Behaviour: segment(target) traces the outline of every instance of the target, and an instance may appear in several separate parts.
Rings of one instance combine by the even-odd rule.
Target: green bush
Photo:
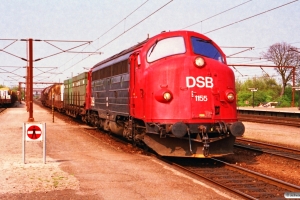
[[[237,106],[252,106],[253,100],[253,92],[248,88],[259,88],[254,94],[254,105],[257,106],[261,103],[274,102],[279,102],[279,105],[276,107],[290,107],[292,102],[292,93],[293,91],[292,86],[288,85],[285,89],[284,95],[280,98],[281,89],[281,85],[277,83],[275,79],[263,76],[264,77],[256,77],[251,79],[247,79],[247,80],[243,82],[239,80],[236,81],[237,101]],[[295,106],[299,106],[299,98],[300,92],[295,92],[294,102]],[[248,104],[245,103],[248,102]]]
[[[279,103],[278,104],[276,107],[290,107],[291,105],[291,98],[287,97],[289,96],[283,95],[285,96],[279,97],[275,100]]]

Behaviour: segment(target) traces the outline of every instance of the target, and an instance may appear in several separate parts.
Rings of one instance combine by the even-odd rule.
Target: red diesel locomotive
[[[163,32],[113,56],[97,64],[89,71],[85,103],[81,115],[84,121],[100,128],[122,136],[136,143],[144,144],[163,156],[190,157],[208,157],[221,156],[233,153],[233,146],[236,137],[242,136],[245,130],[243,123],[237,120],[235,82],[234,73],[226,64],[226,58],[223,52],[212,40],[201,34],[189,31],[175,31],[173,32]]]
[[[46,106],[52,101],[55,108],[73,117],[80,117],[87,123],[126,138],[140,144],[148,146],[162,156],[191,157],[214,157],[233,153],[233,145],[236,137],[242,136],[245,130],[243,123],[237,120],[235,82],[233,71],[226,64],[226,58],[223,52],[212,40],[201,34],[189,31],[174,31],[161,33],[113,56],[97,64],[89,71],[67,80],[63,84],[57,84],[44,90],[42,100]]]

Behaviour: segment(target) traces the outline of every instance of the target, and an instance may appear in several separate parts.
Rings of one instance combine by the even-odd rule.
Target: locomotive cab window
[[[221,53],[218,50],[212,43],[211,40],[205,40],[200,38],[192,37],[191,37],[193,52],[196,54],[203,55],[203,56],[211,58],[220,62],[224,63],[224,60]]]
[[[186,52],[185,46],[184,39],[183,37],[170,37],[172,38],[168,38],[161,40],[156,40],[156,41],[149,50],[147,54],[147,60],[148,62],[152,62],[157,60],[161,58],[177,54],[181,54]]]

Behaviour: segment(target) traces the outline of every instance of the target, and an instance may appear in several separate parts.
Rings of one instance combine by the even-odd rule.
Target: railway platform
[[[238,107],[238,114],[256,115],[265,116],[281,117],[294,118],[299,118],[300,120],[300,110],[296,107],[281,108],[277,108],[267,107],[269,108],[263,107]]]
[[[238,107],[238,110],[249,110],[260,111],[277,112],[282,112],[299,113],[300,115],[300,111],[298,107],[285,107],[281,108],[271,107],[263,107],[255,106],[254,108],[249,106],[247,107]]]
[[[46,164],[43,163],[42,142],[27,142],[25,150],[25,164],[22,159],[22,125],[28,118],[25,105],[17,103],[15,106],[0,113],[1,130],[0,135],[1,146],[0,151],[0,199],[123,199],[233,199],[237,198],[231,194],[203,181],[198,180],[182,171],[155,158],[134,152],[123,151],[121,146],[112,145],[113,141],[108,135],[101,137],[95,136],[99,133],[92,132],[87,127],[74,122],[71,118],[55,118],[53,124],[51,111],[34,104],[33,116],[36,122],[46,122]]]
[[[277,124],[260,123],[246,122],[244,121],[245,128],[245,132],[243,137],[250,139],[281,145],[298,149],[300,149],[300,129],[297,127],[289,126],[285,126]],[[296,120],[300,120],[300,111],[297,107],[279,108],[265,107],[238,107],[238,118],[239,114],[250,115],[260,117],[265,117],[266,119],[269,117],[277,117],[281,119],[285,119],[292,118]]]

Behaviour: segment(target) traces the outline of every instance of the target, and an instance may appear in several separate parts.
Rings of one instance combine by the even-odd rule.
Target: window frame
[[[185,38],[186,37],[178,35],[180,36],[175,36],[164,38],[159,40],[157,39],[153,45],[149,48],[146,55],[146,59],[148,63],[152,63],[163,58],[175,55],[184,54],[187,52],[187,48],[185,40]],[[159,54],[154,57],[153,59],[149,59],[149,53],[151,56],[153,52],[154,54],[156,49],[157,50],[160,50],[155,48],[159,47],[161,46],[157,46],[158,44],[162,45],[162,43],[161,42],[172,39],[175,39],[173,38],[178,38],[182,39],[181,42],[182,40],[181,46],[182,44],[183,49],[180,50],[180,48],[177,52],[171,53],[170,52],[170,51],[172,48],[168,47],[170,49],[165,49],[169,51],[162,52],[160,56],[159,55]],[[151,52],[153,48],[154,48],[154,51],[152,52]],[[174,51],[174,47],[173,47],[173,51]]]

